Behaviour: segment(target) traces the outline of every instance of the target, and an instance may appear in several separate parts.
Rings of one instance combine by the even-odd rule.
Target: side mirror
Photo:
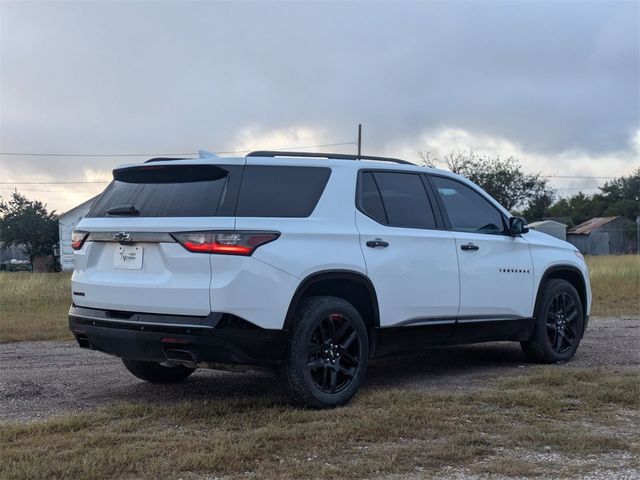
[[[521,217],[511,217],[509,220],[509,235],[515,236],[526,233],[530,230],[527,225],[527,221]]]

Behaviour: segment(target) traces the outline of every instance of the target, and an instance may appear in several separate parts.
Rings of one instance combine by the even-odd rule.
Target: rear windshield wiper
[[[132,205],[120,205],[109,208],[106,212],[107,215],[112,215],[116,216],[121,215],[123,216],[130,215],[132,216],[139,215],[140,212]]]

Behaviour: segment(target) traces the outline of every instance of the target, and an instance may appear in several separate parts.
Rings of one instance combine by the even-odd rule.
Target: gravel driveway
[[[32,420],[45,418],[51,415],[89,409],[119,401],[171,402],[184,399],[203,398],[213,399],[234,396],[257,396],[278,392],[273,373],[266,371],[254,371],[239,373],[199,370],[183,383],[172,385],[154,385],[143,382],[130,375],[118,359],[101,353],[81,349],[73,342],[25,342],[0,345],[0,420]],[[517,343],[489,343],[469,346],[446,348],[374,361],[370,365],[365,390],[389,387],[446,391],[466,390],[480,387],[500,375],[516,375],[533,365],[526,363]],[[591,320],[588,331],[571,365],[578,367],[618,366],[625,367],[640,365],[640,317],[598,317]]]

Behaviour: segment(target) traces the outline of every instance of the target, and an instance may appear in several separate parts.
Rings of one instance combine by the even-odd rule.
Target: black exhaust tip
[[[76,335],[76,339],[78,343],[81,348],[92,349],[93,349],[93,347],[89,338],[83,335]]]
[[[164,348],[165,355],[168,360],[192,362],[197,363],[197,355],[189,350],[184,349]]]

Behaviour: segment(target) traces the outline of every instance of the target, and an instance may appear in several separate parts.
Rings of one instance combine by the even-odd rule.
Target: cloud
[[[379,153],[405,143],[413,153],[428,135],[433,139],[445,132],[466,132],[468,139],[504,152],[513,150],[533,165],[574,171],[583,164],[602,175],[617,168],[640,124],[640,3],[630,2],[371,2],[364,8],[360,2],[6,2],[0,2],[0,151],[8,152],[113,153],[164,153],[337,143],[355,139],[356,124],[363,122],[365,151]],[[0,157],[0,175],[4,180],[93,178],[91,172],[108,172],[117,164],[142,157]],[[61,210],[90,187],[69,187],[55,196],[33,190]],[[546,163],[535,158],[548,158],[561,163]],[[466,143],[463,136],[448,139]]]
[[[436,165],[444,167],[443,159],[447,154],[458,151],[472,151],[481,156],[508,158],[512,157],[520,161],[526,171],[551,176],[598,177],[596,178],[550,178],[550,183],[563,195],[571,195],[579,190],[592,193],[610,177],[617,177],[629,174],[634,169],[640,167],[640,128],[629,138],[627,148],[615,152],[595,153],[577,149],[570,149],[554,153],[532,151],[517,143],[504,138],[470,132],[462,129],[443,128],[426,132],[417,138],[391,143],[386,149],[387,154],[420,162],[419,151],[429,151],[432,158],[436,159]]]
[[[287,128],[283,128],[272,130],[257,126],[251,126],[242,129],[235,137],[232,142],[229,151],[236,152],[245,152],[259,149],[266,150],[271,150],[286,149],[290,150],[298,148],[302,150],[312,151],[308,147],[332,143],[327,136],[326,132],[308,127],[294,126]]]

